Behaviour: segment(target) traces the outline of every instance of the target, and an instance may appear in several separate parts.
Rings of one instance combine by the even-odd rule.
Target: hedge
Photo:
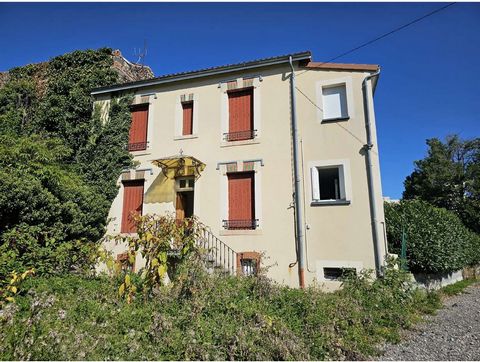
[[[466,228],[459,218],[452,212],[442,208],[438,208],[419,200],[403,200],[399,203],[385,203],[385,210],[389,251],[400,255],[401,250],[402,232],[405,231],[407,240],[407,264],[411,272],[436,273],[453,272],[466,266],[480,263],[480,236]]]

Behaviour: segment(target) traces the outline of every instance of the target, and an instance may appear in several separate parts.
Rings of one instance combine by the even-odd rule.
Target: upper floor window
[[[340,84],[342,85],[329,86],[325,86],[322,88],[323,106],[323,120],[325,121],[342,120],[350,118],[348,114],[346,84]]]
[[[146,150],[147,146],[147,136],[148,118],[148,114],[149,104],[142,104],[140,105],[136,105],[131,107],[131,124],[130,129],[129,136],[128,151],[135,151]]]
[[[189,101],[187,102],[182,102],[182,112],[183,116],[182,131],[182,135],[184,136],[193,134],[193,111],[194,103],[193,101]]]
[[[333,160],[333,162],[328,161],[322,162],[318,161],[311,164],[312,205],[347,204],[349,204],[351,200],[350,179],[348,160]]]
[[[238,141],[252,139],[256,137],[256,130],[254,130],[254,104],[253,87],[252,87],[228,91],[228,112],[229,116],[228,127],[228,132],[224,135],[226,141]]]
[[[317,120],[321,123],[325,123],[339,121],[346,121],[355,118],[355,107],[353,81],[352,76],[346,76],[348,77],[321,80],[316,82],[316,98],[318,106],[317,109]]]

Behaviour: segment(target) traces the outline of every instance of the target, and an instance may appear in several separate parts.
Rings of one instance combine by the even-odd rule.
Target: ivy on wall
[[[16,68],[9,71],[9,79],[0,91],[0,279],[14,268],[18,270],[34,266],[42,273],[55,273],[87,266],[87,246],[95,244],[103,234],[110,205],[117,192],[116,182],[122,169],[130,167],[132,160],[126,148],[130,124],[129,97],[112,100],[108,120],[102,124],[98,110],[93,112],[93,100],[90,94],[92,88],[113,84],[118,81],[118,74],[112,67],[112,49],[104,48],[97,50],[77,51],[53,58],[48,62]]]

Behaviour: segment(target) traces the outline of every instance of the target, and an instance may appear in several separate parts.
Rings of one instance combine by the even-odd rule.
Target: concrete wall
[[[146,97],[150,103],[148,126],[148,150],[133,153],[140,166],[136,168],[145,170],[145,194],[144,213],[158,213],[175,210],[173,181],[165,180],[159,168],[150,163],[156,159],[177,154],[182,150],[183,154],[193,156],[207,165],[195,185],[195,213],[223,241],[237,252],[248,251],[265,252],[262,265],[269,266],[268,274],[277,281],[292,286],[298,286],[297,268],[288,268],[289,264],[296,261],[292,199],[291,115],[288,66],[279,65],[260,69],[252,73],[238,72],[189,81],[182,81],[138,90],[136,97]],[[297,110],[303,157],[303,196],[306,220],[307,262],[306,279],[308,283],[318,282],[328,289],[337,288],[340,282],[324,280],[322,268],[330,266],[338,267],[375,268],[365,157],[362,148],[366,141],[365,123],[361,84],[367,73],[342,71],[310,70],[298,69],[297,73]],[[226,163],[237,162],[240,170],[244,161],[254,160],[256,205],[256,218],[260,219],[257,230],[223,230],[221,221],[226,218],[228,196],[227,191]],[[258,137],[251,141],[226,143],[223,138],[228,117],[227,81],[237,80],[239,86],[253,78],[255,127],[258,131]],[[312,193],[311,167],[320,164],[336,164],[343,163],[350,202],[346,205],[311,205]],[[350,119],[342,122],[322,123],[322,115],[318,105],[321,101],[321,85],[339,81],[347,83]],[[180,108],[180,96],[191,94],[194,98],[194,135],[186,137],[179,136]],[[383,208],[376,136],[374,132],[374,161],[377,205],[380,211],[379,228],[383,240]],[[120,232],[123,192],[121,187],[109,214],[112,219],[107,232],[113,234]],[[108,245],[116,254],[124,250],[122,246]],[[108,99],[98,98],[103,107],[108,106]]]

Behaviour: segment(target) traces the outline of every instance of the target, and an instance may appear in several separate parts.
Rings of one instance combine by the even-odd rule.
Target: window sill
[[[346,116],[348,117],[341,117],[326,119],[324,119],[320,122],[323,123],[331,123],[347,121],[350,119],[350,116]]]
[[[151,151],[148,149],[146,150],[130,151],[130,155],[131,153],[133,157],[135,157],[149,155],[151,154]]]
[[[263,234],[261,229],[249,230],[248,229],[242,230],[227,230],[223,229],[219,231],[219,235],[222,236],[227,236],[246,235],[261,235]]]
[[[193,139],[198,138],[198,135],[197,134],[194,134],[190,135],[184,135],[176,136],[175,135],[174,140],[178,140]]]
[[[324,206],[343,205],[350,205],[351,201],[349,200],[325,200],[323,201],[317,200],[311,202],[311,206]]]
[[[255,138],[253,139],[244,140],[238,141],[221,141],[220,147],[228,147],[244,145],[259,144],[260,142],[261,141],[257,138]]]

